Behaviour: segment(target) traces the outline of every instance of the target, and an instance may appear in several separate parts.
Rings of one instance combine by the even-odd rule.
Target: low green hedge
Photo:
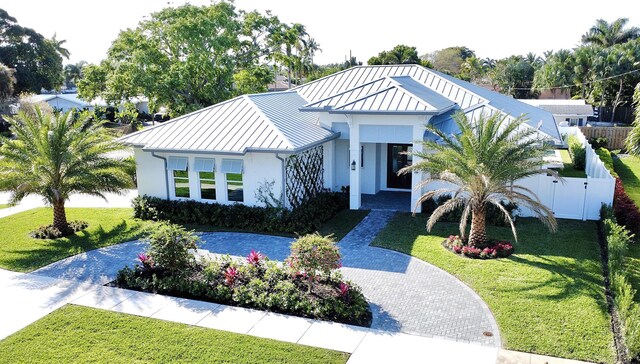
[[[294,210],[290,210],[274,207],[252,207],[241,204],[234,204],[226,205],[214,203],[205,203],[187,200],[168,200],[146,196],[138,197],[133,200],[134,217],[145,220],[161,220],[181,224],[212,226],[222,229],[255,231],[254,232],[302,234],[312,233],[319,230],[323,223],[333,218],[336,214],[349,207],[348,194],[341,192],[321,192],[315,197],[307,201]]]
[[[586,162],[586,152],[585,148],[580,141],[575,135],[571,135],[568,139],[569,150],[575,170],[585,170]]]
[[[618,176],[614,169],[613,158],[610,151],[605,148],[600,147],[602,148],[597,148],[595,151],[596,153],[604,164],[607,169],[611,174],[614,178],[618,178]]]

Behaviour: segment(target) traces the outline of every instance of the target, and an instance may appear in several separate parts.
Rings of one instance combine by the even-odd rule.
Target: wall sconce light
[[[356,170],[356,162],[354,159],[351,164],[351,170],[354,171]]]

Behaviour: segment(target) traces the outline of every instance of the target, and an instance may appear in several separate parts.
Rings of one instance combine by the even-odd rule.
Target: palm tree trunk
[[[472,216],[471,229],[469,239],[469,245],[473,247],[480,246],[486,243],[487,239],[486,230],[486,217],[485,210],[484,206],[472,208]]]
[[[54,214],[53,221],[53,226],[59,230],[64,233],[70,228],[67,221],[65,208],[64,201],[57,201],[53,203],[53,210]]]

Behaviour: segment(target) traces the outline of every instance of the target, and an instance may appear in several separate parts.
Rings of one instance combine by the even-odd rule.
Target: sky
[[[628,17],[632,26],[640,26],[640,1],[634,0],[539,0],[535,1],[459,0],[455,1],[399,0],[386,1],[369,0],[235,0],[236,7],[245,10],[270,10],[284,22],[290,23],[297,22],[305,25],[309,34],[319,43],[322,51],[313,58],[319,64],[343,62],[350,53],[364,63],[371,57],[398,44],[404,44],[416,47],[420,55],[451,46],[465,46],[475,51],[478,57],[498,59],[512,55],[532,52],[541,55],[544,51],[575,47],[584,33],[600,18],[611,21],[621,17]],[[108,48],[121,30],[134,27],[146,16],[167,6],[178,6],[188,2],[184,0],[116,0],[98,1],[76,0],[0,0],[0,7],[17,19],[20,25],[32,28],[47,37],[55,36],[60,40],[64,39],[72,57],[64,63],[75,63],[81,60],[96,63],[105,58]],[[210,0],[189,0],[194,5],[210,4]]]

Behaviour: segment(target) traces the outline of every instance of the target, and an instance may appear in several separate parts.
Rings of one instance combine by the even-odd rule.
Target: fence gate
[[[553,180],[553,195],[552,210],[556,218],[579,219],[583,219],[585,216],[585,205],[588,185],[586,179],[582,178],[570,178],[564,178],[564,183],[557,180]]]

